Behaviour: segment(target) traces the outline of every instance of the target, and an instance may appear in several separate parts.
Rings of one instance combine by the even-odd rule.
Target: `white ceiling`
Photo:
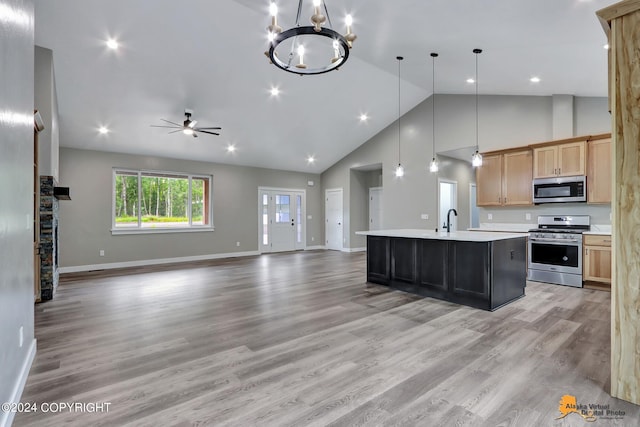
[[[354,15],[354,31],[358,36],[348,61],[338,72],[302,77],[276,69],[263,54],[267,46],[268,0],[36,0],[36,44],[53,50],[60,116],[61,146],[208,161],[320,173],[394,121],[398,113],[398,55],[403,55],[401,97],[403,114],[431,95],[431,51],[440,53],[436,63],[436,89],[438,93],[473,94],[475,86],[464,81],[475,74],[474,47],[485,50],[479,57],[479,92],[487,94],[607,96],[606,38],[594,12],[614,2],[610,0],[393,0],[326,0],[335,29],[340,31],[346,11]],[[162,118],[181,123],[185,107],[193,109],[198,126],[222,126],[221,135],[193,138],[150,127]],[[279,0],[280,24],[287,28],[293,24],[298,2]],[[105,40],[115,36],[122,47],[116,52],[106,49]],[[276,99],[268,94],[273,85],[283,91]],[[96,129],[105,124],[112,132],[101,136]],[[226,145],[234,143],[238,150],[232,154],[226,152]],[[536,85],[528,81],[534,74],[543,80]],[[366,123],[359,122],[361,112],[371,116]],[[318,160],[310,166],[305,160],[311,154]],[[310,14],[302,10],[305,23]]]

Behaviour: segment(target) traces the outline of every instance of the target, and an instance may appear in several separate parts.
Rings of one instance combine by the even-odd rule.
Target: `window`
[[[114,169],[113,219],[112,232],[148,232],[174,230],[191,231],[195,230],[212,229],[211,206],[211,176],[196,175],[167,172],[137,171]]]

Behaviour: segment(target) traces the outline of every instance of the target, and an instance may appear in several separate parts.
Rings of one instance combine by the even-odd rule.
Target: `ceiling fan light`
[[[189,128],[187,128],[183,130],[183,133],[186,135],[193,135],[194,133],[193,129]]]

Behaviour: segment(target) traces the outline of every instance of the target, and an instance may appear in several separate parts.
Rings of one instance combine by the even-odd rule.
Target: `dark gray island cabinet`
[[[463,231],[447,233],[422,230],[380,230],[356,233],[367,236],[367,281],[423,296],[436,298],[481,309],[493,311],[525,295],[526,275],[526,235],[514,233],[498,233]]]

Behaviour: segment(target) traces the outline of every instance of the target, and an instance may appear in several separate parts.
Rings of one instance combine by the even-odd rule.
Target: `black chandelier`
[[[347,32],[343,35],[333,29],[325,0],[312,0],[313,6],[313,13],[310,18],[312,25],[300,26],[300,19],[302,12],[303,0],[299,0],[295,26],[287,30],[283,30],[278,24],[277,19],[278,9],[276,3],[271,3],[270,7],[271,23],[268,27],[269,49],[265,53],[269,58],[271,63],[285,71],[301,75],[309,75],[320,74],[339,69],[347,60],[349,56],[349,50],[357,36],[351,31],[352,17],[348,14],[345,20]],[[314,60],[305,64],[305,56]],[[305,41],[313,48],[305,47]],[[296,54],[299,61],[294,61]],[[324,26],[325,22],[329,26]]]

